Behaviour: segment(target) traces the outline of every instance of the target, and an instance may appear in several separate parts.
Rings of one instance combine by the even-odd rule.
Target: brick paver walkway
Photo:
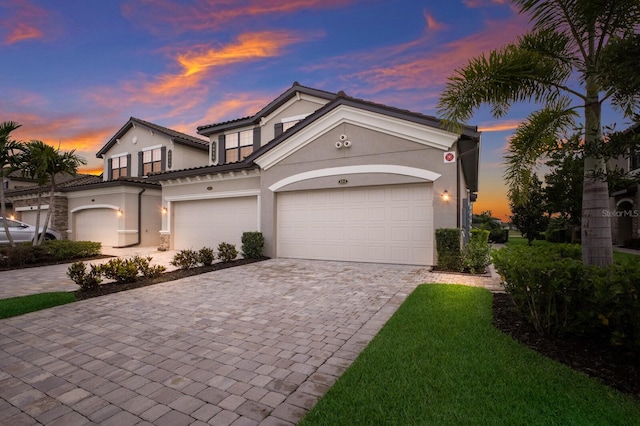
[[[357,356],[417,284],[442,278],[421,267],[274,259],[66,305],[0,321],[0,424],[40,424],[68,426],[90,424],[117,425],[228,425],[289,425],[297,422]]]

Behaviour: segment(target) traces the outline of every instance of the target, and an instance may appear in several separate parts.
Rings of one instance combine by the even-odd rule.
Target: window
[[[118,179],[119,177],[123,177],[128,176],[128,165],[127,156],[122,156],[118,157],[111,158],[111,179]]]
[[[226,162],[228,163],[240,161],[250,155],[253,151],[253,130],[247,130],[237,133],[227,134],[225,138],[225,152]]]
[[[162,150],[163,149],[159,148],[152,149],[143,151],[142,168],[143,173],[141,174],[144,176],[148,175],[149,173],[162,171]]]

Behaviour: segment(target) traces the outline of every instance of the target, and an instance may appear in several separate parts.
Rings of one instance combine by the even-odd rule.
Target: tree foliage
[[[600,236],[610,234],[610,219],[601,214],[608,206],[607,183],[599,177],[606,173],[606,160],[596,153],[604,143],[601,119],[603,102],[609,101],[629,118],[640,107],[638,65],[638,32],[640,28],[640,2],[636,0],[512,0],[521,13],[527,14],[533,24],[532,31],[511,44],[471,59],[450,78],[441,96],[438,110],[445,120],[453,125],[469,120],[481,105],[488,104],[495,118],[503,117],[514,102],[533,102],[542,106],[520,125],[511,141],[506,159],[507,167],[506,176],[510,189],[510,198],[516,205],[528,203],[530,178],[543,156],[577,136],[584,146],[583,204],[581,208],[583,261],[588,264],[607,265],[613,261],[611,240]]]
[[[528,241],[528,245],[532,245],[532,241],[545,231],[549,222],[549,218],[546,214],[546,206],[544,190],[542,188],[542,182],[534,175],[532,175],[528,184],[529,195],[525,202],[518,202],[511,199],[510,204],[512,215],[510,218],[513,224]]]

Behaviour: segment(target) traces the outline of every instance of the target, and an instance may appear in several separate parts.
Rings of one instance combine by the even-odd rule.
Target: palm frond
[[[475,110],[485,103],[490,105],[493,116],[499,118],[506,114],[512,103],[526,101],[545,103],[555,103],[560,97],[562,91],[566,91],[564,84],[571,74],[571,67],[559,58],[560,40],[553,48],[553,55],[540,49],[536,51],[526,47],[534,44],[534,35],[517,44],[511,44],[501,49],[492,51],[487,55],[481,55],[470,60],[466,66],[455,71],[454,75],[450,77],[441,96],[437,108],[440,115],[449,122],[467,122]]]
[[[565,135],[573,131],[575,126],[575,121],[578,116],[574,109],[569,108],[569,100],[563,98],[557,102],[531,114],[524,123],[519,126],[509,144],[508,152],[505,156],[506,164],[505,178],[509,188],[509,194],[513,193],[520,202],[526,202],[527,186],[530,182],[531,175],[535,172],[539,159],[557,149],[559,140]]]

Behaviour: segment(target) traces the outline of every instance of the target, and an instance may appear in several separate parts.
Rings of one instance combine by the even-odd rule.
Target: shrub
[[[145,278],[152,278],[158,276],[163,272],[166,271],[166,267],[159,265],[151,265],[152,257],[148,256],[148,257],[135,256],[132,259],[138,270]]]
[[[75,262],[67,269],[67,274],[76,284],[80,286],[81,290],[92,290],[98,287],[102,280],[101,276],[102,274],[102,266],[90,265],[90,270],[87,272],[85,263],[81,261],[79,262]]]
[[[547,241],[557,243],[567,243],[571,242],[571,230],[567,221],[567,220],[561,217],[551,218],[544,234]]]
[[[218,251],[217,258],[223,262],[229,262],[233,260],[238,256],[238,252],[234,244],[227,243],[222,241],[218,246]]]
[[[460,229],[456,228],[442,228],[436,230],[437,263],[440,269],[446,270],[459,271],[461,263],[460,234]]]
[[[606,268],[583,265],[580,258],[580,247],[576,245],[559,244],[545,247],[520,247],[497,250],[493,254],[494,265],[504,281],[505,289],[512,297],[520,313],[542,334],[562,335],[566,333],[589,336],[607,340],[614,345],[622,345],[640,355],[640,263],[636,261],[619,261]]]
[[[136,281],[138,276],[139,271],[138,266],[133,259],[112,258],[101,266],[101,270],[106,278],[112,279],[119,283],[127,283]]]
[[[184,270],[196,267],[199,261],[199,257],[197,251],[187,249],[178,251],[174,256],[170,264]]]
[[[53,240],[51,241],[46,241],[41,245],[51,257],[58,261],[67,260],[97,256],[101,253],[101,243],[97,242],[83,241]]]
[[[490,254],[491,248],[488,242],[490,231],[479,229],[471,229],[471,239],[464,248],[461,257],[461,266],[463,271],[472,273],[473,274],[486,272],[486,267],[490,264],[491,258]]]
[[[507,229],[491,229],[490,231],[489,238],[489,242],[494,243],[503,244],[508,242],[509,236],[509,230]]]
[[[242,244],[241,248],[243,257],[249,259],[257,259],[262,257],[263,255],[264,244],[265,242],[263,234],[260,232],[244,232],[241,240]]]
[[[204,247],[199,250],[198,255],[198,262],[202,264],[204,266],[211,266],[215,259],[215,253],[213,249],[206,247]]]

